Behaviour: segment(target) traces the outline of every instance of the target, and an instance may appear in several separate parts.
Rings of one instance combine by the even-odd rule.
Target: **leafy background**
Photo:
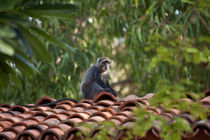
[[[158,92],[162,89],[176,85],[184,91],[199,93],[209,88],[210,80],[209,72],[210,66],[209,34],[210,30],[209,25],[209,10],[210,4],[208,0],[193,1],[187,0],[168,0],[162,1],[152,0],[148,1],[144,0],[122,0],[118,1],[76,0],[38,0],[34,1],[30,0],[0,0],[0,84],[1,88],[0,93],[0,102],[19,104],[34,102],[42,96],[49,96],[57,99],[66,97],[71,98],[78,99],[82,98],[79,88],[80,81],[85,71],[90,65],[95,63],[96,59],[101,56],[107,56],[111,58],[116,62],[111,73],[112,77],[111,81],[113,88],[119,92],[119,96],[123,97],[130,94],[134,94],[141,96],[150,92]]]
[[[111,85],[118,93],[120,98],[132,94],[139,96],[152,92],[157,95],[150,101],[152,105],[157,106],[161,105],[168,109],[176,108],[182,111],[186,111],[192,114],[194,118],[206,119],[206,110],[198,104],[202,92],[210,86],[210,78],[209,74],[210,70],[210,34],[209,18],[210,4],[209,0],[117,0],[110,1],[96,0],[0,0],[0,103],[20,104],[33,103],[43,96],[49,96],[58,99],[67,97],[79,100],[83,98],[79,90],[79,86],[83,75],[86,69],[95,62],[98,57],[107,56],[113,59],[115,63],[114,67],[111,73]],[[133,127],[135,129],[129,133],[142,136],[153,126],[154,121],[159,121],[162,129],[161,137],[165,139],[181,139],[179,131],[185,132],[190,131],[190,126],[184,123],[183,119],[176,117],[174,122],[169,124],[164,120],[148,112],[143,108],[135,110],[137,120]],[[104,128],[98,136],[100,138],[106,139],[106,135],[112,135],[110,127],[118,127],[108,122],[103,122]],[[180,98],[184,98],[189,95],[193,100],[190,104],[186,102],[180,102]]]

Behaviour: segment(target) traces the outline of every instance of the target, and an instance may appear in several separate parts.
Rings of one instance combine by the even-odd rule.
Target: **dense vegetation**
[[[134,94],[141,96],[148,92],[152,92],[156,93],[156,97],[150,101],[155,106],[161,105],[167,108],[177,108],[181,110],[187,110],[196,117],[205,118],[205,110],[200,107],[196,102],[199,98],[199,94],[192,94],[201,92],[210,87],[210,78],[209,74],[210,68],[210,41],[209,10],[210,4],[209,0],[117,0],[109,1],[93,0],[0,0],[0,94],[0,103],[31,103],[43,96],[49,96],[55,98],[62,98],[67,97],[77,99],[82,98],[79,88],[81,78],[87,68],[96,61],[97,57],[104,56],[108,56],[116,62],[111,75],[112,86],[119,92],[120,97],[130,94]],[[136,111],[138,118],[133,133],[142,136],[153,124],[153,120],[160,120],[163,131],[161,135],[166,139],[180,139],[178,131],[190,131],[188,126],[180,118],[176,118],[174,123],[169,125],[163,120],[147,112],[143,108]],[[179,98],[184,98],[186,91],[193,99],[195,103],[187,104],[184,102],[178,102]]]
[[[183,91],[187,91],[199,93],[209,87],[210,81],[209,71],[210,67],[209,34],[210,30],[209,25],[209,9],[210,3],[206,0],[195,1],[185,0],[167,0],[163,1],[151,0],[150,1],[142,0],[98,1],[84,0],[49,0],[45,1],[39,0],[35,1],[25,0],[10,0],[6,1],[0,0],[0,70],[1,102],[26,103],[33,102],[42,96],[47,95],[56,98],[68,97],[78,99],[82,97],[79,91],[79,86],[81,77],[86,69],[96,61],[97,57],[104,56],[110,57],[116,62],[112,72],[112,85],[119,93],[121,97],[132,93],[141,96],[146,93],[151,92],[157,92],[165,88],[169,87],[175,90],[179,87]]]

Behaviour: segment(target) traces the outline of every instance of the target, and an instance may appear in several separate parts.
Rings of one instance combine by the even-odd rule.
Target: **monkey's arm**
[[[116,97],[118,96],[117,92],[112,88],[111,87],[109,83],[109,81],[107,81],[107,85],[110,90],[111,90],[112,94]]]
[[[96,68],[96,70],[94,70],[94,77],[97,83],[103,88],[107,88],[106,84],[102,81],[100,77],[100,73],[99,69]]]

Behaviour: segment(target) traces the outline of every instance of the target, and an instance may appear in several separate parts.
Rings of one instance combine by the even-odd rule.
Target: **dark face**
[[[100,66],[100,70],[103,72],[108,71],[111,69],[111,62],[107,61],[103,61],[105,62],[102,62]]]

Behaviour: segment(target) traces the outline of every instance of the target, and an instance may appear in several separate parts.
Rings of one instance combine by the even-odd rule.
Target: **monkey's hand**
[[[112,93],[116,98],[117,96],[117,92],[111,88],[105,88],[104,91]]]

